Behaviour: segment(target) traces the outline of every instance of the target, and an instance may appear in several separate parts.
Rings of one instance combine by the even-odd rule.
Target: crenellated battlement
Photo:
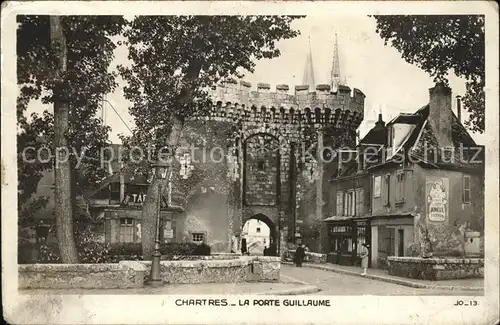
[[[275,91],[271,93],[271,86],[267,83],[258,83],[256,89],[252,91],[252,85],[245,81],[238,82],[228,82],[213,88],[210,95],[214,104],[210,117],[217,119],[226,119],[250,121],[258,123],[306,123],[326,125],[347,128],[357,128],[363,119],[365,94],[355,87],[352,92],[348,86],[339,86],[336,92],[332,92],[330,86],[325,84],[317,85],[315,91],[310,91],[309,85],[298,85],[294,87],[293,95],[289,85],[276,85]]]

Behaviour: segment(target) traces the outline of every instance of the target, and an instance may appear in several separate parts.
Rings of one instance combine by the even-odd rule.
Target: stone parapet
[[[126,265],[120,263],[116,264],[33,264],[19,265],[19,289],[96,289],[135,288],[144,286],[144,273],[146,269],[141,264],[134,264]]]
[[[476,258],[430,258],[408,257],[388,257],[388,270],[390,275],[426,280],[442,280],[451,279],[474,278],[480,278],[484,277],[484,259]]]
[[[351,96],[351,89],[346,86],[340,86],[337,92],[330,92],[330,85],[319,85],[311,93],[309,85],[299,85],[294,87],[295,91],[292,95],[288,93],[290,88],[288,85],[277,85],[275,93],[270,91],[271,86],[267,83],[259,83],[256,91],[252,91],[249,83],[242,81],[238,84],[231,82],[213,88],[210,94],[214,105],[208,117],[217,119],[224,118],[249,122],[256,120],[260,122],[299,123],[306,123],[328,125],[347,128],[358,127],[363,118],[365,94],[358,89],[354,88]]]
[[[279,257],[247,256],[241,256],[237,259],[217,260],[213,259],[177,261],[161,261],[161,274],[162,278],[165,283],[176,284],[213,283],[227,283],[257,281],[279,281],[281,264]],[[140,261],[147,269],[144,280],[148,278],[151,265],[151,261]],[[129,263],[125,261],[120,263]]]

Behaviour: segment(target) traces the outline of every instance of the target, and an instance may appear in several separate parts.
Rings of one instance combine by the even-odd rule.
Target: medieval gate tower
[[[213,105],[208,119],[235,123],[238,127],[233,140],[233,147],[229,158],[230,176],[234,180],[233,194],[234,200],[229,209],[229,236],[240,233],[245,221],[255,218],[265,222],[269,226],[278,251],[283,251],[286,242],[296,241],[298,220],[312,215],[315,222],[323,219],[323,170],[324,160],[319,159],[321,152],[324,158],[334,148],[354,143],[356,131],[363,119],[365,94],[357,89],[352,90],[340,79],[339,57],[336,37],[335,42],[330,84],[321,84],[315,85],[311,52],[308,56],[304,76],[305,84],[295,86],[292,93],[288,85],[276,85],[274,93],[268,83],[258,83],[256,91],[251,89],[251,84],[244,81],[236,82],[228,82],[213,89],[211,95]],[[305,186],[315,193],[315,202],[301,207],[298,203],[300,194],[299,179],[308,179]],[[314,149],[314,155],[304,154],[311,145]]]

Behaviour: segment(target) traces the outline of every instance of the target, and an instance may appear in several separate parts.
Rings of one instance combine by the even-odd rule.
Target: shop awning
[[[352,220],[353,221],[360,220],[364,220],[369,219],[369,216],[364,217],[354,216],[332,216],[322,220],[323,222],[340,221],[348,221]]]
[[[412,212],[408,212],[406,213],[386,213],[375,215],[374,215],[370,218],[393,218],[410,217],[415,217],[416,215],[416,214]]]

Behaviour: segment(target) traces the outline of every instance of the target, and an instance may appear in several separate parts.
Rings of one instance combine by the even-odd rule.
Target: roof
[[[413,158],[417,158],[419,163],[428,166],[438,168],[458,167],[477,168],[482,164],[473,164],[469,159],[476,151],[468,153],[468,147],[475,147],[479,148],[466,129],[452,111],[452,117],[451,132],[454,149],[450,157],[444,157],[441,150],[436,150],[435,153],[429,148],[440,148],[436,135],[428,120],[429,114],[429,103],[412,114],[403,113],[399,115],[387,124],[389,125],[400,123],[412,124],[416,126],[407,134],[400,147],[391,152],[391,156],[383,159],[383,149],[379,151],[378,161],[383,163],[372,164],[369,168],[374,168],[389,163],[395,162],[394,156],[398,153],[404,154],[406,157],[409,153]],[[461,148],[465,148],[465,153],[460,152]],[[479,155],[478,160],[484,161]],[[484,157],[484,149],[482,154]]]

